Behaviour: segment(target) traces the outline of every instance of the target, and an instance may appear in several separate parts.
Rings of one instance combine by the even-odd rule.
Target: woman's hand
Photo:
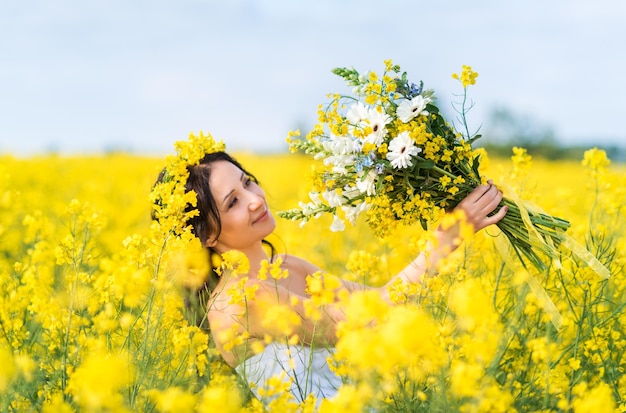
[[[508,207],[504,206],[498,210],[494,215],[488,216],[497,208],[503,197],[502,192],[494,185],[492,180],[489,180],[487,184],[478,186],[459,203],[455,209],[459,209],[464,211],[468,223],[472,224],[476,232],[490,225],[495,224],[501,220],[508,211]]]

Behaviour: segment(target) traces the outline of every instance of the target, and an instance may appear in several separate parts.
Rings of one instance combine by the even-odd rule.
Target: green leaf
[[[416,168],[417,170],[422,169],[431,169],[435,166],[435,162],[432,160],[423,160],[425,161],[420,161],[415,164],[414,169]]]
[[[475,175],[478,179],[480,176],[479,170],[480,162],[479,157],[480,159],[480,155],[477,155],[477,156],[473,158],[472,165],[472,170],[475,174]]]
[[[423,218],[420,218],[420,223],[423,230],[426,231],[428,230],[428,225],[427,221]]]
[[[426,110],[430,112],[431,113],[435,114],[439,114],[439,108],[433,104],[432,103],[428,103],[426,106]]]
[[[482,135],[478,134],[469,139],[467,140],[471,143],[470,144],[477,140],[478,139],[482,137]]]

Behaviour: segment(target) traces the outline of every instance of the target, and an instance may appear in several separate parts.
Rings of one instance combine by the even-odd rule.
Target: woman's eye
[[[228,207],[229,209],[235,206],[235,205],[238,201],[238,197],[237,199],[236,197],[232,199],[228,205]]]
[[[251,179],[249,178],[248,177],[245,181],[244,186],[247,187],[252,183]]]

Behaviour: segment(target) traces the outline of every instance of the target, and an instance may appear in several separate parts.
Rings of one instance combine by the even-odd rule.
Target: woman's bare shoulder
[[[320,268],[308,261],[300,257],[294,255],[288,254],[282,254],[278,256],[282,259],[284,267],[291,269],[293,268],[298,269],[307,274],[311,274],[315,272],[320,270]]]

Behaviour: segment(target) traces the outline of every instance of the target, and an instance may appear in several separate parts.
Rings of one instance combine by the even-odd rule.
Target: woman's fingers
[[[485,227],[498,222],[502,219],[508,210],[506,206],[502,207],[494,214],[489,216],[499,205],[503,197],[502,192],[489,180],[487,184],[476,187],[458,206],[465,212],[468,222],[472,224],[477,231]]]
[[[494,214],[491,218],[494,222],[492,223],[496,223],[502,220],[507,213],[509,209],[510,208],[506,205],[505,205],[501,207],[496,214]]]
[[[485,185],[480,185],[475,188],[467,195],[465,199],[461,201],[461,204],[468,203],[473,203],[479,200],[484,194],[488,192],[492,185],[493,184],[489,183]]]
[[[494,185],[492,185],[477,202],[482,208],[482,212],[485,214],[488,214],[492,212],[496,209],[503,197],[502,192]]]
[[[470,206],[477,204],[479,208],[488,208],[495,203],[488,212],[491,212],[501,200],[501,192],[491,183],[485,185],[481,185],[477,187],[460,202],[459,206],[465,207],[466,206]]]
[[[504,218],[504,217],[508,211],[508,206],[504,205],[506,206],[501,207],[496,213],[490,216],[485,217],[483,227],[489,226],[490,225],[495,224]]]

